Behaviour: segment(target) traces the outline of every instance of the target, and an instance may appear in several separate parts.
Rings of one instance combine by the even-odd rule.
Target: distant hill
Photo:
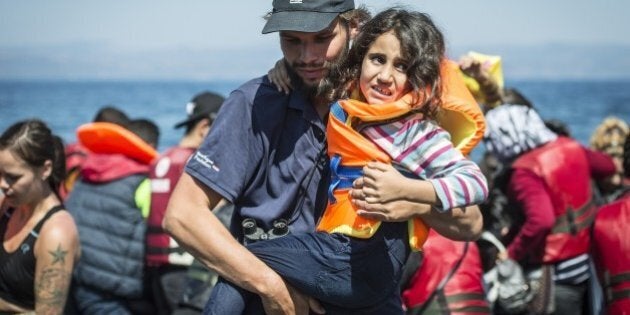
[[[0,80],[31,80],[36,79],[91,80],[245,80],[265,73],[281,55],[278,47],[251,47],[227,50],[187,49],[165,49],[145,51],[121,51],[102,45],[86,43],[74,43],[54,46],[22,47],[0,47]],[[479,52],[502,55],[505,76],[512,79],[542,78],[547,79],[630,79],[630,46],[610,45],[591,46],[568,44],[547,44],[536,46],[494,46],[476,47],[471,49]],[[471,48],[467,47],[452,47],[450,55],[456,57],[461,55]]]

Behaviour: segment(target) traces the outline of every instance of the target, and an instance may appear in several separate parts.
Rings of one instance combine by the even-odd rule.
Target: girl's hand
[[[288,95],[291,89],[291,84],[286,65],[283,59],[279,59],[276,63],[274,67],[268,71],[268,77],[271,83],[275,85],[279,92],[283,92]]]
[[[356,190],[360,190],[360,192],[352,192],[357,194],[358,199],[363,199],[365,202],[373,204],[378,203],[385,203],[405,198],[405,184],[408,179],[398,172],[392,165],[379,162],[369,162],[363,169],[364,176],[356,180],[353,186]]]

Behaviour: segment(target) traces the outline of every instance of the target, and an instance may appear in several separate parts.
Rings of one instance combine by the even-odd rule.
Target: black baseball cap
[[[263,34],[279,31],[318,32],[324,29],[331,24],[334,19],[341,13],[346,12],[355,8],[354,0],[273,0],[273,10],[262,31]]]
[[[187,119],[178,123],[173,127],[179,128],[188,124],[196,121],[202,118],[208,118],[212,119],[216,118],[216,116],[225,98],[215,93],[205,91],[195,96],[190,102],[186,104]]]

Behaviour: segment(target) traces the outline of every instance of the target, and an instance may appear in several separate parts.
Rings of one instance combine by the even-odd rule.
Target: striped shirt
[[[477,165],[472,161],[464,157],[459,150],[455,149],[450,139],[450,135],[433,121],[425,119],[421,114],[413,114],[383,125],[372,125],[366,127],[360,132],[372,141],[391,157],[394,165],[399,166],[420,178],[431,182],[441,203],[441,211],[459,207],[481,203],[487,198],[488,192],[486,179]]]

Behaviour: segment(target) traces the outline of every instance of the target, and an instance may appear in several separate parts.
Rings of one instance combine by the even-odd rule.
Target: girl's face
[[[0,188],[4,196],[4,202],[13,207],[31,203],[37,194],[46,183],[42,178],[45,175],[42,170],[35,170],[20,159],[16,157],[8,150],[0,150]]]
[[[407,62],[402,58],[401,53],[400,42],[393,32],[389,31],[377,37],[368,50],[363,60],[359,82],[360,89],[368,104],[381,104],[396,101],[408,92],[410,88],[407,79]]]

